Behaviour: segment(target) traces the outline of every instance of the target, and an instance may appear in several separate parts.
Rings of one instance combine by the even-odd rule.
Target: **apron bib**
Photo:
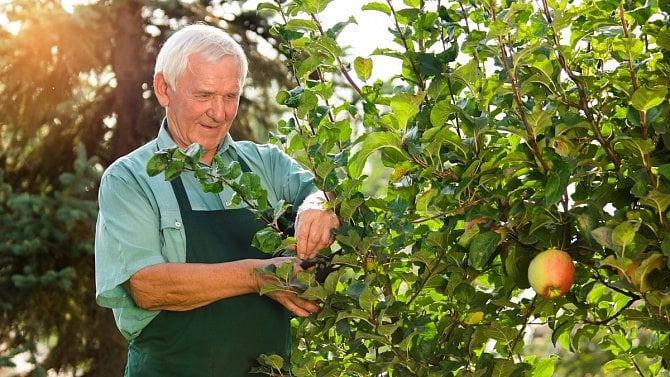
[[[125,377],[220,377],[255,376],[248,371],[256,364],[258,355],[276,353],[287,359],[291,345],[290,318],[287,310],[272,299],[256,294],[247,294],[217,301],[203,307],[188,311],[162,311],[130,344]],[[190,263],[218,263],[246,259],[266,259],[270,256],[252,247],[251,242],[253,235],[264,226],[248,209],[229,209],[213,211],[192,211],[180,176],[172,181],[182,216],[186,239],[186,261]]]

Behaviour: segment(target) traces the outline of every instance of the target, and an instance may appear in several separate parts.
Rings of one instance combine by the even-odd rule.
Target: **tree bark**
[[[111,159],[115,159],[126,154],[156,135],[156,131],[159,126],[157,110],[146,104],[147,100],[143,96],[143,84],[151,85],[152,68],[151,64],[144,64],[149,60],[146,56],[148,35],[144,31],[144,22],[141,14],[142,6],[138,0],[125,0],[116,3],[116,25],[113,42],[112,57],[112,64],[117,82],[112,112],[116,115],[116,126],[112,142]]]

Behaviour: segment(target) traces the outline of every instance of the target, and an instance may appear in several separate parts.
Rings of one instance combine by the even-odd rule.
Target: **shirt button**
[[[175,226],[176,228],[180,228],[182,227],[182,223],[178,221],[175,222]]]

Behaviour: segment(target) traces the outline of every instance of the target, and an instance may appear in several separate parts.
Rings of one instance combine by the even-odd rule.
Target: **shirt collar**
[[[167,127],[167,118],[164,118],[161,124],[157,138],[157,145],[160,151],[161,150],[174,147],[176,144],[169,133]],[[228,132],[217,148],[217,155],[221,155],[225,153],[231,153],[236,160],[237,154],[234,145],[236,144]]]

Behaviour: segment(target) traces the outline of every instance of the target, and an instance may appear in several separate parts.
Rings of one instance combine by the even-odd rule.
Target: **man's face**
[[[210,163],[218,146],[228,132],[237,113],[241,91],[240,65],[236,57],[227,56],[215,62],[207,62],[200,54],[193,54],[189,56],[187,68],[177,80],[175,89],[169,87],[160,73],[155,77],[154,83],[156,95],[160,103],[167,111],[168,128],[178,147],[184,148],[194,143],[198,143],[202,145],[205,151],[202,161]]]

